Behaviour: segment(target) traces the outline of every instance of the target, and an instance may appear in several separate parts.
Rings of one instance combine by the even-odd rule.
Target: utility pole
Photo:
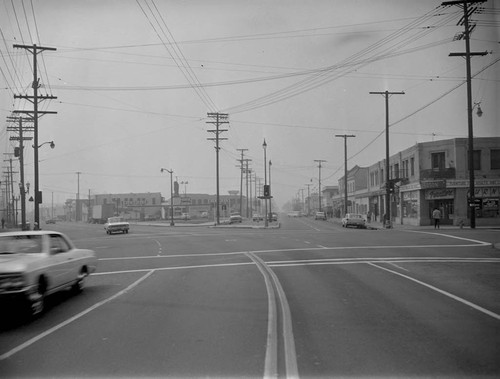
[[[39,101],[50,99],[58,99],[54,96],[43,96],[38,94],[38,89],[40,85],[37,70],[37,56],[45,50],[56,51],[56,48],[44,47],[35,45],[22,45],[14,44],[13,48],[22,48],[30,52],[33,56],[33,82],[32,86],[33,90],[33,96],[23,95],[15,95],[14,98],[21,98],[32,102],[34,107],[32,111],[24,110],[14,110],[14,113],[26,113],[32,116],[34,123],[34,175],[35,179],[34,210],[34,229],[38,231],[40,223],[39,205],[42,201],[42,196],[39,190],[39,180],[38,143],[38,120],[40,115],[47,114],[55,114],[58,112],[52,111],[39,111],[38,109]]]
[[[402,95],[406,94],[403,92],[391,92],[387,91],[381,92],[368,92],[371,94],[379,94],[385,96],[386,125],[386,163],[385,167],[386,173],[386,181],[385,212],[385,217],[384,224],[386,228],[392,228],[391,222],[392,218],[391,216],[390,193],[389,158],[389,96],[397,94]]]
[[[318,192],[319,200],[319,211],[321,212],[322,210],[321,205],[322,207],[321,198],[321,173],[322,163],[327,161],[325,160],[313,160],[318,163],[319,173],[319,188]]]
[[[77,178],[77,189],[76,208],[76,222],[81,221],[81,214],[82,208],[80,202],[80,175],[83,173],[79,172],[76,172]]]
[[[347,187],[348,183],[347,174],[348,170],[347,169],[347,138],[355,137],[355,135],[349,135],[346,134],[342,135],[336,135],[336,137],[339,137],[344,138],[344,162],[345,160],[344,167],[344,215],[348,213],[348,191]]]
[[[483,52],[470,52],[470,35],[475,27],[475,24],[469,25],[469,18],[478,8],[474,6],[469,9],[468,4],[484,3],[485,0],[476,1],[470,0],[463,0],[461,1],[447,1],[442,3],[443,6],[457,5],[463,7],[464,14],[463,16],[457,25],[464,25],[464,33],[455,38],[456,40],[465,39],[466,51],[465,53],[450,53],[449,56],[458,56],[465,57],[466,61],[467,93],[468,136],[468,155],[469,177],[469,194],[468,204],[470,211],[470,226],[473,230],[476,225],[475,190],[474,157],[473,122],[472,111],[473,113],[472,94],[471,67],[471,56],[483,56],[487,54],[487,51]]]
[[[20,181],[19,185],[21,201],[21,226],[22,230],[26,230],[26,190],[24,174],[24,141],[32,140],[32,137],[25,137],[23,132],[32,132],[34,127],[30,126],[23,125],[23,121],[26,122],[33,122],[33,118],[13,117],[7,117],[7,121],[18,122],[18,127],[12,126],[7,126],[7,131],[13,131],[18,133],[18,136],[10,136],[9,140],[15,141],[19,141],[18,153],[16,155],[16,149],[14,155],[19,157],[20,177]]]
[[[236,149],[236,150],[241,152],[240,167],[240,215],[242,215],[243,205],[243,198],[242,200],[243,194],[243,168],[244,152],[249,150],[247,149]]]
[[[245,168],[246,188],[246,217],[248,218],[252,216],[250,215],[249,214],[249,173],[251,172],[249,168],[249,162],[253,160],[250,159],[244,159],[245,163]]]
[[[207,113],[208,118],[212,120],[205,123],[214,124],[217,128],[213,130],[208,130],[208,132],[215,134],[215,138],[206,138],[209,140],[215,141],[216,159],[216,224],[219,225],[220,223],[220,196],[219,173],[219,152],[220,148],[218,143],[223,140],[227,140],[227,138],[221,138],[220,135],[222,133],[228,131],[228,129],[220,129],[219,126],[223,124],[229,124],[228,118],[228,114],[222,113]]]
[[[304,184],[307,186],[308,192],[308,217],[310,214],[310,186],[313,184]]]

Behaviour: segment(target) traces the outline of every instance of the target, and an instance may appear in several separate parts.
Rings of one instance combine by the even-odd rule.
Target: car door
[[[72,253],[72,248],[63,236],[58,234],[50,234],[49,239],[50,251],[51,259],[55,266],[57,266],[53,271],[54,275],[53,280],[54,287],[59,287],[71,282],[76,279],[77,264]]]

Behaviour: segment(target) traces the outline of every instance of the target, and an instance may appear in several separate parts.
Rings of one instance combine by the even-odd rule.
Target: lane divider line
[[[278,377],[278,355],[277,314],[277,310],[275,293],[269,276],[266,270],[261,265],[257,258],[250,253],[246,254],[255,264],[264,278],[268,297],[268,315],[267,334],[266,349],[264,369],[264,378],[274,378]]]
[[[278,294],[281,308],[283,327],[282,335],[283,336],[286,376],[288,378],[299,378],[297,363],[297,359],[294,339],[290,308],[284,291],[277,276],[273,271],[266,263],[266,262],[253,253],[246,254],[254,261],[264,277],[270,277]],[[277,377],[278,373],[273,373],[265,368],[265,378]],[[266,279],[266,287],[270,280]]]
[[[500,320],[500,315],[482,307],[469,301],[452,294],[448,292],[409,276],[387,268],[378,265],[370,262],[368,264],[379,269],[384,270],[393,274],[397,275],[431,289],[452,299],[462,303],[470,307],[491,317],[497,320]]]
[[[0,356],[0,361],[4,360],[23,350],[60,329],[77,320],[92,311],[128,292],[150,276],[156,270],[151,270],[146,274],[144,275],[136,281],[119,292],[108,298],[99,302],[92,306],[70,318],[60,323],[40,334],[28,340],[20,345],[1,355]]]

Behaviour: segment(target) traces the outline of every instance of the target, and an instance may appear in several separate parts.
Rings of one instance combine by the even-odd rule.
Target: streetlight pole
[[[170,170],[162,168],[161,167],[161,172],[167,171],[170,175],[170,203],[171,219],[170,226],[174,226],[173,206],[173,171],[172,169]]]
[[[266,189],[267,183],[267,159],[266,154],[267,144],[265,140],[265,138],[263,143],[264,157],[264,169],[265,173],[264,182],[264,186]],[[267,197],[265,192],[264,190],[264,194],[265,214],[264,218],[265,222],[265,227],[268,227],[268,223],[267,206]]]

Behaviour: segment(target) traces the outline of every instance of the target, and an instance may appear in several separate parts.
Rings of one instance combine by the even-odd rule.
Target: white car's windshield
[[[8,236],[0,237],[0,254],[36,254],[42,252],[42,237],[39,235],[20,235],[16,236]]]

